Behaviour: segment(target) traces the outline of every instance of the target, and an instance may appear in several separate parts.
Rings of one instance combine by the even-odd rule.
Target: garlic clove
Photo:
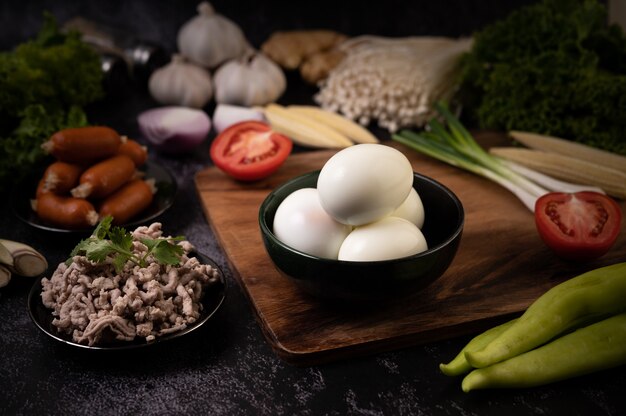
[[[8,270],[17,275],[28,277],[32,277],[37,276],[45,272],[48,267],[47,259],[39,252],[32,247],[26,244],[12,240],[0,239],[0,244],[12,256],[12,263],[6,263]]]
[[[177,42],[179,51],[192,62],[207,68],[215,68],[224,62],[241,56],[249,50],[250,46],[241,28],[231,20],[215,12],[211,4],[203,1],[198,7],[198,14],[182,26],[178,33]]]
[[[1,264],[0,265],[0,288],[4,287],[5,286],[10,282],[12,273],[11,273],[10,269]]]
[[[195,108],[201,108],[205,106],[213,96],[213,85],[210,74],[205,69],[188,62],[180,55],[174,55],[170,63],[154,72],[149,80],[149,90],[152,97],[161,104],[168,105],[177,105]]]
[[[242,58],[229,61],[222,65],[216,72],[214,78],[215,98],[218,103],[248,106],[262,106],[276,101],[284,92],[287,86],[285,75],[280,67],[260,52],[252,51]]]

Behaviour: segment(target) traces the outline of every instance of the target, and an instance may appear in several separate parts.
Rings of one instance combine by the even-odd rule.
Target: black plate
[[[224,276],[220,268],[208,257],[199,253],[192,253],[201,263],[210,265],[218,271],[219,281],[206,289],[202,300],[203,310],[200,317],[197,321],[180,331],[155,338],[153,341],[148,342],[143,338],[137,338],[132,341],[115,341],[93,346],[84,345],[73,341],[71,335],[59,332],[52,322],[53,318],[52,311],[44,306],[41,297],[42,287],[40,278],[33,284],[28,297],[28,308],[30,317],[40,330],[55,340],[67,345],[89,350],[103,350],[112,351],[134,349],[150,346],[181,337],[197,329],[207,322],[217,311],[223,303],[226,293],[226,284]]]
[[[144,224],[157,217],[170,208],[174,201],[177,190],[177,185],[175,179],[169,171],[163,167],[153,162],[149,161],[138,169],[145,173],[145,179],[154,178],[157,191],[151,204],[147,209],[127,223],[121,225],[126,228],[139,225]],[[31,208],[31,201],[34,197],[35,192],[39,179],[43,173],[43,171],[39,176],[35,176],[26,181],[23,185],[18,186],[13,196],[13,209],[16,216],[31,226],[48,231],[70,233],[91,233],[94,229],[67,229],[49,224],[41,220]]]

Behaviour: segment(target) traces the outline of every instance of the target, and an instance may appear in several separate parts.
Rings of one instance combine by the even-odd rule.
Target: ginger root
[[[305,81],[309,83],[314,84],[327,77],[332,69],[333,69],[342,61],[346,54],[344,52],[336,49],[326,51],[318,52],[311,55],[300,65],[300,74]]]
[[[344,35],[330,30],[298,30],[296,31],[280,31],[273,33],[267,41],[262,44],[261,49],[264,54],[284,68],[289,70],[300,69],[304,79],[308,82],[314,83],[326,76],[330,70],[335,67],[344,55],[333,48],[348,38]]]

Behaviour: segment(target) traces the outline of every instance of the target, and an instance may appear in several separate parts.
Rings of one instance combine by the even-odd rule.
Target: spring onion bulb
[[[428,124],[428,131],[418,132],[403,130],[392,136],[394,140],[434,158],[484,177],[502,186],[518,197],[530,211],[534,212],[535,203],[538,198],[551,191],[564,192],[576,192],[582,190],[588,190],[602,192],[600,189],[587,186],[581,186],[557,180],[542,173],[510,163],[490,154],[477,144],[471,135],[454,115],[449,110],[445,104],[437,103],[435,107],[446,123],[446,125],[433,118]]]

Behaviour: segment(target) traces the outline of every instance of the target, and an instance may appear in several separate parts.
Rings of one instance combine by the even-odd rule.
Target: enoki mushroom
[[[344,42],[339,46],[347,55],[338,66],[332,70],[327,78],[320,83],[320,91],[314,98],[322,107],[332,111],[342,113],[347,117],[365,125],[374,119],[382,127],[393,133],[403,127],[422,126],[435,115],[432,104],[440,100],[448,100],[453,94],[456,88],[456,79],[459,57],[471,48],[472,40],[435,37],[388,38],[372,36],[360,36]]]

